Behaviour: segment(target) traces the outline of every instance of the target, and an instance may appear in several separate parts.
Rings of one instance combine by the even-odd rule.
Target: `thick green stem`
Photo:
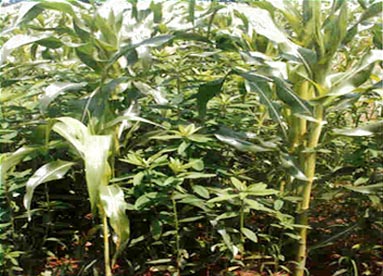
[[[107,217],[105,213],[103,211],[102,219],[103,217],[103,226],[104,244],[104,253],[105,271],[105,275],[108,276],[112,276],[112,273],[110,265],[110,259],[109,240],[109,233],[107,221]]]
[[[302,152],[305,158],[306,162],[304,171],[308,180],[304,185],[302,193],[302,202],[299,207],[298,212],[299,213],[298,224],[303,226],[300,230],[300,241],[298,250],[297,255],[297,262],[298,264],[295,271],[295,276],[303,276],[304,274],[307,256],[307,239],[308,217],[308,213],[310,206],[311,192],[314,179],[315,175],[316,161],[316,149],[322,130],[323,110],[323,106],[317,106],[314,111],[314,114],[317,121],[313,124],[313,128],[311,129],[306,152]]]

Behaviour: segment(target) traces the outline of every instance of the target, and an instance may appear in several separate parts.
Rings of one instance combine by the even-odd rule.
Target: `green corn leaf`
[[[84,142],[84,158],[86,175],[86,179],[87,185],[91,206],[92,212],[95,213],[97,205],[99,201],[99,195],[101,187],[108,185],[111,176],[111,172],[110,167],[108,161],[108,157],[110,149],[111,149],[112,137],[111,135],[88,135]]]
[[[293,90],[289,88],[285,82],[282,79],[274,77],[274,81],[276,86],[276,90],[278,98],[286,104],[293,112],[306,114],[311,115],[312,115],[312,113],[307,102],[299,97]]]
[[[297,179],[304,181],[308,181],[308,179],[296,163],[296,161],[289,155],[285,153],[281,153],[280,159],[281,161],[281,165],[287,169],[291,176],[292,176]]]
[[[261,103],[265,105],[268,109],[271,118],[276,121],[279,125],[285,139],[287,139],[287,134],[285,125],[282,121],[279,109],[276,103],[272,101],[271,90],[268,84],[264,81],[255,82],[249,81],[251,82],[246,82],[246,86],[247,90],[256,92],[259,95]]]
[[[130,235],[130,228],[129,221],[128,217],[125,212],[128,206],[124,199],[124,194],[122,189],[117,185],[111,185],[107,186],[100,186],[100,201],[104,210],[106,215],[109,219],[110,224],[118,237],[117,243],[117,251],[120,252],[126,245],[129,239]]]
[[[76,163],[64,161],[58,160],[59,161],[54,161],[44,165],[37,170],[29,179],[26,184],[26,193],[24,197],[24,206],[27,210],[28,216],[28,220],[31,220],[30,208],[34,190],[41,184],[51,181],[61,179],[63,178],[71,166]]]
[[[34,43],[41,40],[46,39],[52,35],[46,33],[45,34],[35,35],[28,35],[20,34],[13,36],[8,40],[4,43],[0,50],[0,65],[2,65],[7,59],[10,54],[16,49],[22,46],[23,46]]]
[[[323,33],[325,46],[326,55],[322,58],[321,62],[326,63],[330,61],[337,50],[340,44],[345,37],[347,32],[347,5],[346,1],[341,1],[341,8],[339,14],[334,13],[329,16],[324,23],[323,29]]]
[[[73,118],[69,117],[61,117],[56,119],[59,121],[54,124],[52,129],[59,134],[64,138],[70,143],[71,143],[80,155],[80,156],[84,158],[84,145],[86,137],[90,134],[88,130],[85,125],[84,125],[79,121]]]
[[[174,36],[172,35],[160,35],[142,41],[142,42],[132,45],[128,45],[123,47],[115,54],[112,57],[109,61],[107,65],[107,68],[114,64],[119,58],[127,54],[133,50],[134,49],[140,46],[154,47],[158,47],[168,42],[174,38]]]
[[[383,1],[378,1],[376,2],[375,2],[366,9],[361,16],[358,22],[360,23],[370,18],[378,15],[382,13],[382,9]]]
[[[51,102],[55,100],[59,95],[67,91],[79,90],[87,84],[85,82],[81,83],[60,82],[57,82],[52,84],[51,84],[47,87],[44,90],[45,93],[39,98],[40,110],[44,113]]]
[[[337,135],[346,136],[356,137],[365,136],[379,135],[383,135],[383,121],[377,121],[379,122],[370,123],[363,126],[351,129],[350,128],[342,129],[335,129],[333,130],[333,134]]]
[[[352,82],[351,80],[355,77],[361,72],[367,69],[372,64],[378,61],[382,61],[383,59],[383,50],[371,50],[362,57],[356,65],[343,74],[333,82],[332,83],[332,90],[336,90],[345,85],[347,85]],[[331,95],[331,90],[330,93]]]

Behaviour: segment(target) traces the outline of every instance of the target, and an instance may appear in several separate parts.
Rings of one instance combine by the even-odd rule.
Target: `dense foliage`
[[[315,275],[378,275],[382,272],[383,118],[381,1],[253,1],[225,4],[216,2],[176,1],[108,1],[104,3],[54,0],[23,3],[1,9],[0,67],[1,71],[0,118],[1,168],[0,205],[0,275],[304,275],[305,271]]]

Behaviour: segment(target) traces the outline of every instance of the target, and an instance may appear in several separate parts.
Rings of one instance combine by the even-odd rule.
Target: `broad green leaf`
[[[103,71],[104,67],[103,63],[99,60],[96,59],[94,55],[95,48],[93,44],[88,43],[86,44],[75,48],[76,53],[79,58],[83,63],[91,68],[96,72],[99,73]]]
[[[101,187],[107,186],[111,177],[111,172],[110,167],[108,161],[108,157],[110,149],[111,149],[112,139],[111,135],[87,135],[83,145],[84,151],[84,157],[86,177],[87,187],[91,205],[91,211],[95,214],[98,202],[99,202],[99,195]]]
[[[208,190],[204,187],[200,185],[193,185],[192,188],[194,192],[203,198],[208,199],[210,198],[210,194]]]
[[[206,115],[207,103],[214,97],[218,95],[221,91],[225,78],[221,78],[216,80],[205,83],[199,86],[198,93],[192,98],[197,98],[197,103],[198,107],[199,115],[202,118]]]
[[[236,198],[240,195],[236,194],[221,194],[223,195],[219,195],[216,197],[207,201],[209,203],[215,203],[224,201],[228,201],[232,199]]]
[[[244,200],[245,204],[251,209],[258,211],[262,211],[270,213],[275,213],[275,211],[274,210],[267,207],[257,201],[252,199],[247,198],[245,199]]]
[[[341,1],[340,4],[341,8],[339,14],[332,13],[326,20],[322,28],[323,30],[324,42],[326,54],[321,61],[326,63],[330,61],[337,50],[340,44],[345,37],[347,32],[347,1]]]
[[[80,156],[84,158],[85,151],[84,146],[85,140],[90,133],[86,127],[79,121],[73,118],[69,117],[61,117],[56,119],[59,121],[54,124],[52,129],[59,134],[64,138],[70,143],[71,143],[78,152]]]
[[[353,67],[341,75],[333,81],[330,82],[332,86],[331,90],[338,90],[347,85],[351,84],[354,77],[358,76],[358,72],[359,73],[365,70],[372,64],[378,61],[382,61],[383,59],[383,50],[371,50],[362,57],[360,58],[358,63]],[[330,95],[331,93],[333,91],[330,91]]]
[[[27,210],[28,216],[28,220],[31,220],[30,208],[34,190],[41,184],[51,181],[61,179],[63,178],[71,166],[76,163],[64,161],[57,160],[59,161],[54,161],[44,165],[37,170],[29,179],[26,184],[26,193],[24,197],[24,206]]]
[[[226,219],[237,217],[239,216],[239,214],[236,210],[236,212],[227,212],[223,213],[215,218],[214,220],[217,221],[221,220]]]
[[[144,194],[138,198],[135,202],[134,206],[136,210],[141,210],[144,208],[155,199],[159,199],[159,193],[155,192],[151,192]]]
[[[247,190],[247,187],[245,183],[241,181],[234,177],[232,177],[230,178],[231,182],[238,191],[243,191]]]
[[[60,82],[56,82],[56,83],[51,84],[47,87],[44,90],[45,93],[39,98],[40,108],[42,112],[45,112],[49,104],[57,97],[65,91],[78,90],[85,86],[86,84],[85,82],[81,83]]]
[[[241,228],[241,232],[249,239],[255,243],[258,243],[258,239],[255,233],[251,230],[247,228],[243,228],[245,227]]]
[[[125,212],[128,206],[124,199],[124,194],[122,189],[117,185],[110,185],[106,186],[100,186],[100,200],[104,209],[105,213],[109,219],[110,224],[118,237],[117,246],[117,251],[120,252],[126,245],[129,239],[130,235],[130,228],[129,221],[128,217]]]
[[[257,184],[253,184],[249,185],[245,191],[247,194],[257,196],[261,196],[274,195],[278,193],[278,191],[273,189],[267,189],[267,185],[263,183],[255,183]]]

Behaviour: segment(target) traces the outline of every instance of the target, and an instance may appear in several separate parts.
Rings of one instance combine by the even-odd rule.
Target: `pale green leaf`
[[[78,152],[80,156],[84,158],[84,146],[85,140],[90,133],[89,132],[85,125],[84,125],[79,121],[73,118],[69,117],[61,117],[57,118],[57,122],[54,124],[52,129],[59,134],[64,138],[70,143],[71,143]]]
[[[26,193],[24,197],[24,206],[27,210],[28,214],[28,219],[31,220],[30,208],[34,190],[41,184],[51,181],[61,179],[63,178],[71,166],[76,163],[64,161],[58,160],[59,161],[54,161],[44,165],[37,170],[29,179],[26,184]]]
[[[88,135],[84,142],[84,157],[86,177],[87,187],[91,205],[92,212],[95,213],[99,197],[100,187],[108,185],[111,176],[111,172],[110,167],[108,161],[108,157],[110,149],[111,149],[112,139],[111,135]]]
[[[208,199],[210,198],[210,194],[208,190],[204,187],[200,185],[193,185],[192,188],[194,192],[203,198]]]
[[[249,239],[255,243],[258,243],[258,239],[255,233],[251,230],[247,228],[243,227],[242,229],[241,227],[241,232]]]
[[[128,206],[124,199],[124,194],[122,189],[117,185],[111,185],[107,186],[100,186],[100,200],[104,209],[105,213],[109,219],[110,224],[118,237],[117,243],[117,251],[121,251],[128,241],[130,234],[130,230],[129,221],[128,217],[125,212]]]
[[[235,188],[239,191],[245,191],[247,188],[246,184],[243,182],[242,182],[236,178],[235,177],[231,177],[230,179]]]
[[[40,108],[42,112],[45,112],[49,104],[53,101],[61,94],[66,91],[78,90],[85,86],[86,84],[85,82],[81,83],[60,82],[56,82],[56,83],[51,84],[47,87],[44,90],[44,94],[39,98]]]
[[[36,42],[40,40],[45,39],[51,36],[50,34],[44,33],[46,34],[34,35],[36,36],[20,34],[13,36],[8,40],[4,43],[0,50],[0,65],[2,65],[7,59],[10,54],[16,49],[22,46],[30,44]]]

